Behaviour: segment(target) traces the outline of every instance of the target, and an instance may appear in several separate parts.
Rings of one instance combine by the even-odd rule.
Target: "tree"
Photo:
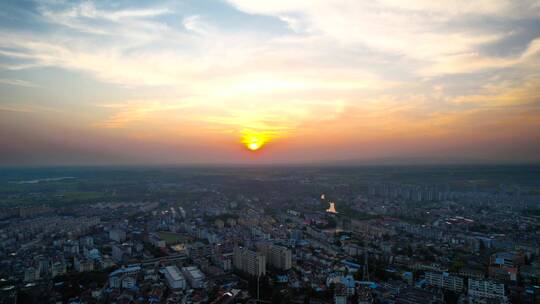
[[[413,253],[413,250],[410,244],[408,244],[406,248],[405,253],[408,257],[412,257]]]
[[[479,243],[479,250],[480,254],[483,254],[481,255],[485,254],[486,248],[485,244],[483,240],[480,240]]]

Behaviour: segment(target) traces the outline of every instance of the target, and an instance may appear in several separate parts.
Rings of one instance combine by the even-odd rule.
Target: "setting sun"
[[[243,133],[242,139],[241,141],[249,150],[254,151],[261,149],[269,140],[270,139],[268,135],[262,132],[258,132],[249,130],[244,130]]]
[[[254,151],[259,149],[259,147],[260,149],[262,145],[259,143],[250,143],[248,146],[249,149]]]

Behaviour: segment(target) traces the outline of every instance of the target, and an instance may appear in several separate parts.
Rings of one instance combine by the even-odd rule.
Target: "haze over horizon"
[[[259,164],[353,162],[380,160],[440,163],[473,162],[540,162],[540,3],[536,1],[393,1],[317,1],[295,0],[254,1],[240,0],[216,1],[51,1],[2,1],[0,5],[0,165],[159,164]]]

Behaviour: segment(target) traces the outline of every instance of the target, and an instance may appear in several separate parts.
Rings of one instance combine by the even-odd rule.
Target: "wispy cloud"
[[[112,128],[123,128],[128,127],[133,124],[139,124],[144,123],[153,115],[162,116],[168,112],[185,109],[194,105],[188,101],[184,100],[132,100],[126,102],[103,104],[99,104],[96,106],[116,111],[103,122],[97,123],[94,125],[97,127]]]
[[[521,129],[516,119],[539,111],[540,29],[530,25],[540,14],[540,7],[535,1],[485,0],[400,1],[298,0],[231,0],[203,5],[196,3],[152,2],[146,5],[91,1],[72,2],[40,1],[26,20],[27,26],[14,27],[0,22],[0,70],[10,77],[0,78],[0,84],[18,87],[38,87],[33,83],[25,81],[25,73],[37,72],[62,77],[72,77],[64,71],[82,76],[89,95],[70,98],[69,105],[75,114],[79,103],[97,105],[95,113],[78,113],[92,121],[94,129],[145,135],[151,137],[202,136],[203,131],[218,136],[238,136],[245,129],[272,133],[274,137],[290,138],[302,135],[306,142],[316,142],[322,133],[336,143],[371,138],[428,138],[470,133],[476,119],[487,120],[489,115],[514,129]],[[38,98],[52,105],[57,94]],[[228,5],[227,12],[211,5]],[[537,126],[525,118],[533,132]],[[487,52],[489,48],[512,51]],[[104,93],[102,86],[115,88]],[[57,90],[63,89],[59,80]]]
[[[15,86],[29,87],[33,88],[37,88],[42,87],[38,85],[24,80],[16,79],[4,78],[0,78],[0,84],[10,85]]]
[[[230,0],[236,7],[249,13],[274,16],[283,20],[290,26],[293,19],[296,32],[300,23],[304,28],[304,32],[314,35],[325,36],[345,46],[366,47],[378,52],[408,57],[418,62],[417,71],[431,70],[432,76],[448,73],[454,73],[458,70],[465,72],[473,72],[478,70],[508,66],[512,62],[503,58],[487,58],[477,52],[481,45],[493,43],[514,33],[515,29],[511,26],[492,28],[474,23],[469,26],[469,20],[488,18],[499,19],[503,22],[538,16],[540,11],[534,1],[476,1],[472,3],[468,1],[412,1],[405,3],[393,0],[372,2],[358,1],[260,1]],[[464,66],[480,59],[483,63],[467,70]]]
[[[118,28],[110,26],[112,24],[126,23],[147,30],[163,28],[157,23],[146,20],[149,18],[161,16],[171,12],[166,8],[132,9],[104,10],[98,9],[92,1],[85,1],[74,5],[61,8],[53,8],[44,3],[38,7],[40,13],[44,20],[53,24],[60,25],[76,30],[89,33],[100,34],[114,34]]]

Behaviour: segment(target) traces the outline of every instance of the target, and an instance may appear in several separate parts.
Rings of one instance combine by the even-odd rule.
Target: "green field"
[[[165,241],[167,245],[172,245],[180,243],[185,243],[186,239],[184,235],[176,233],[161,231],[163,232],[158,232],[156,233],[159,237]]]

